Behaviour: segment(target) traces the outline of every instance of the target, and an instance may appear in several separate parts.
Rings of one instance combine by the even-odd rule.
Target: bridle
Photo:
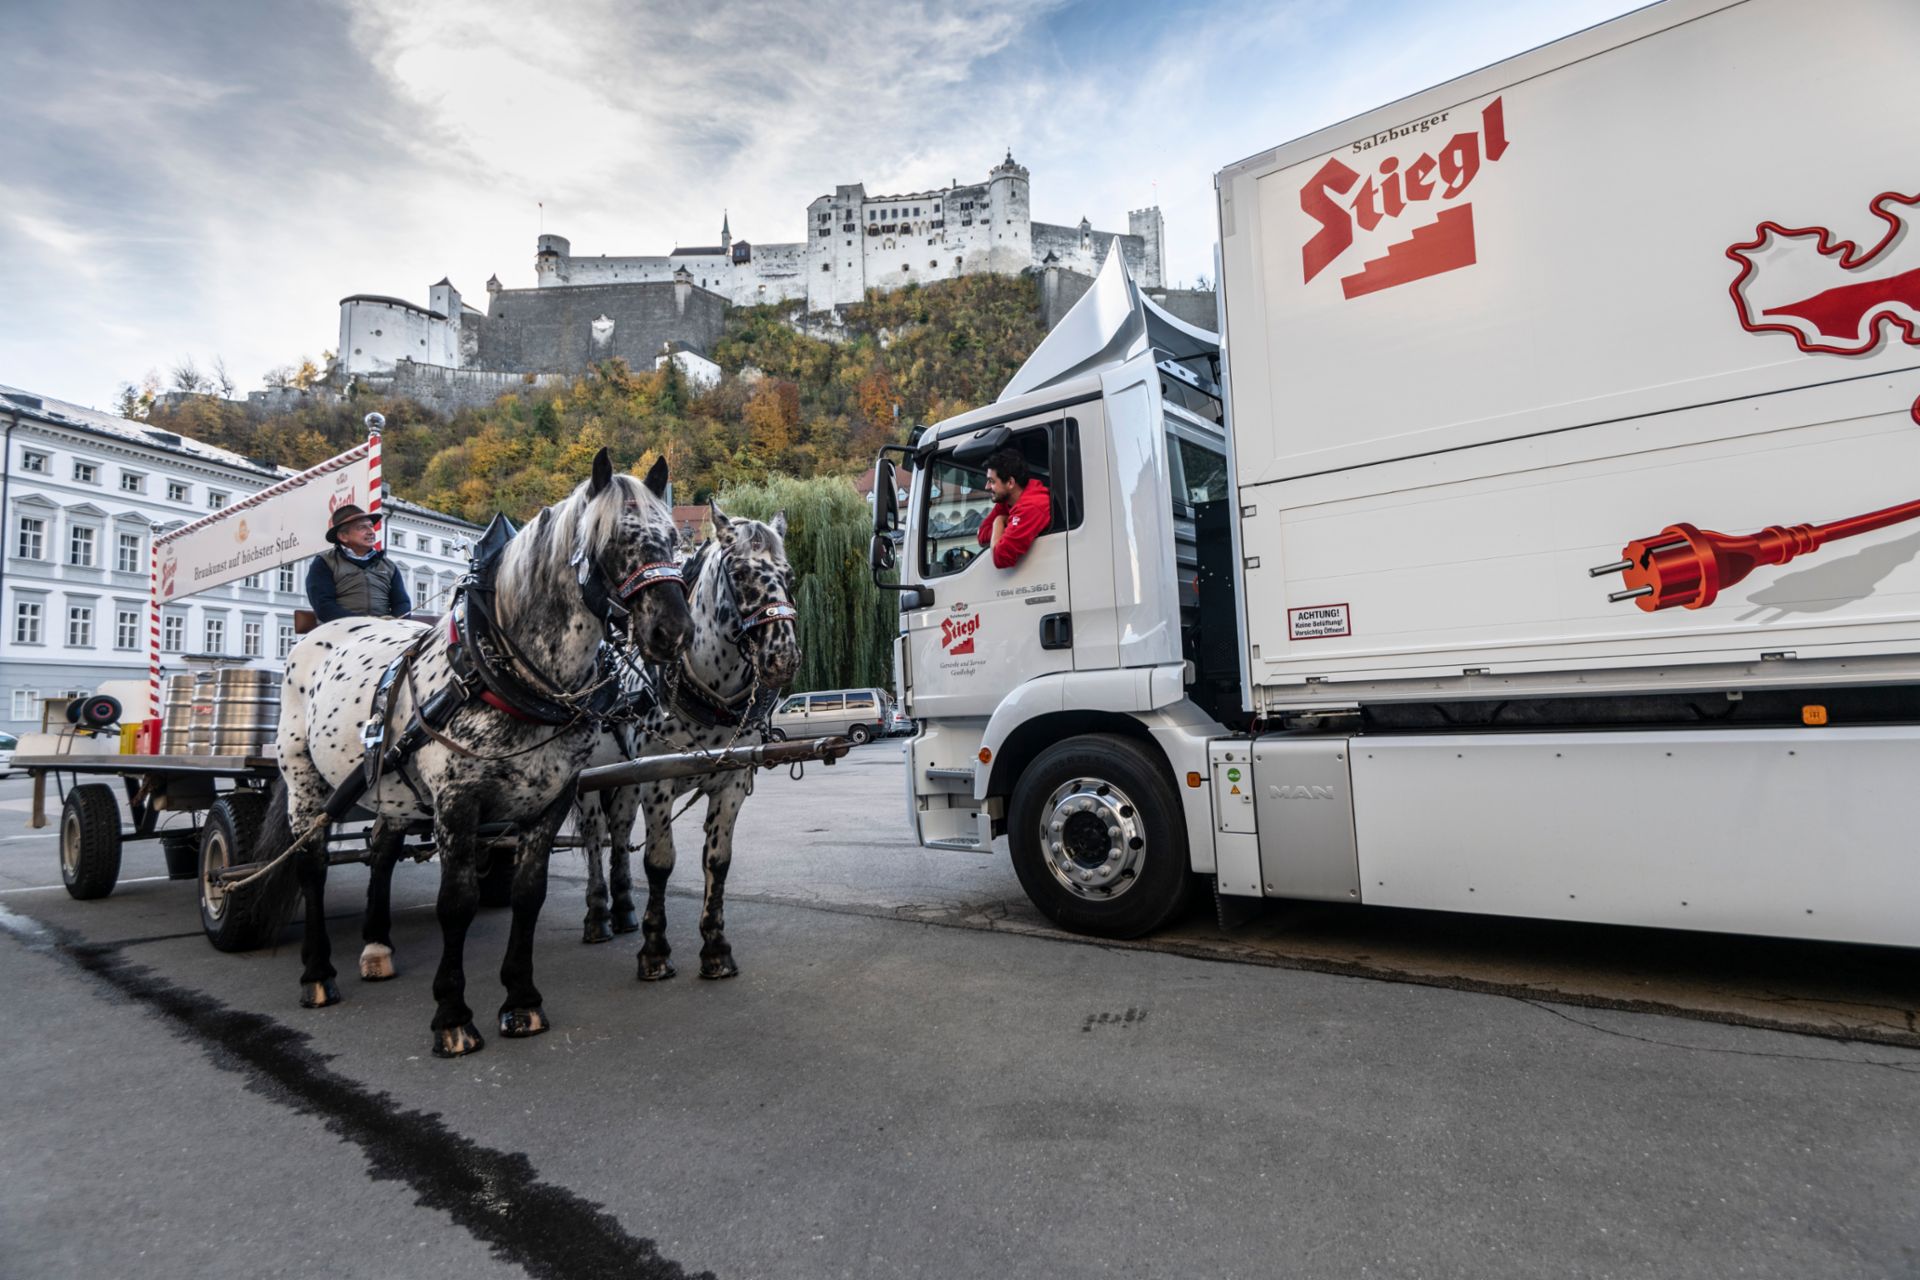
[[[752,632],[759,628],[783,621],[797,622],[800,610],[784,596],[770,597],[761,601],[751,611],[742,606],[731,569],[730,552],[723,550],[718,555],[719,563],[714,567],[720,576],[721,588],[734,619],[729,628],[729,639],[743,651]],[[780,574],[786,596],[791,596],[791,573],[790,569]]]
[[[686,597],[686,587],[680,565],[672,560],[644,561],[615,586],[596,556],[589,555],[583,542],[569,562],[575,567],[585,606],[601,621],[609,641],[617,640],[618,629],[630,620],[635,598],[647,588],[673,583]]]

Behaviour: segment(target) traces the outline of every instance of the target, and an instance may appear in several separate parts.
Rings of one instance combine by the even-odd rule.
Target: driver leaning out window
[[[1051,519],[1050,495],[1044,483],[1032,477],[1026,457],[1016,449],[1006,448],[997,452],[988,460],[986,486],[995,503],[979,528],[978,539],[981,546],[991,548],[993,563],[999,568],[1012,568],[1025,555],[1037,537],[1048,529]]]

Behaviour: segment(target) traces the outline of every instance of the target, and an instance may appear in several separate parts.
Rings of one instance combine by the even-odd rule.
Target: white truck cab
[[[1117,255],[991,406],[938,424],[880,460],[875,579],[900,593],[900,697],[919,728],[907,754],[907,801],[924,845],[987,852],[1001,836],[1036,906],[1064,927],[1113,936],[1155,929],[1205,877],[1219,896],[1299,899],[1920,946],[1920,853],[1920,370],[1920,173],[1896,87],[1920,81],[1920,4],[1854,0],[1844,24],[1809,24],[1798,0],[1667,0],[1223,168],[1218,174],[1220,335],[1185,326],[1140,293]],[[1053,495],[1051,528],[1010,568],[978,554],[987,456],[1015,447]],[[907,512],[896,512],[893,452],[909,464]]]

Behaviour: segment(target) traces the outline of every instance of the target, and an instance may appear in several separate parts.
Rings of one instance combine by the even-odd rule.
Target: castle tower
[[[1137,282],[1144,288],[1165,288],[1165,245],[1164,224],[1160,208],[1152,206],[1144,209],[1129,211],[1129,233],[1142,239],[1144,243],[1144,255]]]
[[[987,243],[990,270],[1012,274],[1028,269],[1032,264],[1032,229],[1029,186],[1029,171],[1014,160],[1009,149],[1003,162],[990,170],[988,203],[991,222],[991,236]]]
[[[458,290],[451,283],[449,278],[444,277],[429,289],[429,310],[443,316],[443,320],[429,322],[431,329],[426,350],[418,356],[424,363],[457,368],[461,363],[462,300]]]
[[[496,274],[490,276],[486,284],[486,290],[490,297],[500,292],[503,287]]]
[[[720,240],[720,244],[724,252],[731,247],[732,239],[727,212],[723,209],[723,223]]]
[[[535,267],[537,285],[543,287],[566,284],[570,276],[570,242],[562,236],[542,234],[538,239]]]

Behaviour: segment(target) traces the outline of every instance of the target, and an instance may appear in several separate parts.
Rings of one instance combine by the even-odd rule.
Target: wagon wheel
[[[267,797],[251,791],[233,791],[221,796],[205,814],[199,849],[199,902],[203,931],[216,950],[234,952],[256,949],[271,941],[279,926],[281,913],[276,911],[251,912],[247,917],[228,910],[227,891],[212,878],[220,870],[251,861],[267,811]]]
[[[102,898],[113,892],[120,871],[122,848],[119,808],[112,787],[102,784],[88,784],[75,787],[67,795],[62,815],[60,834],[61,871],[66,889],[73,898],[83,900]]]

